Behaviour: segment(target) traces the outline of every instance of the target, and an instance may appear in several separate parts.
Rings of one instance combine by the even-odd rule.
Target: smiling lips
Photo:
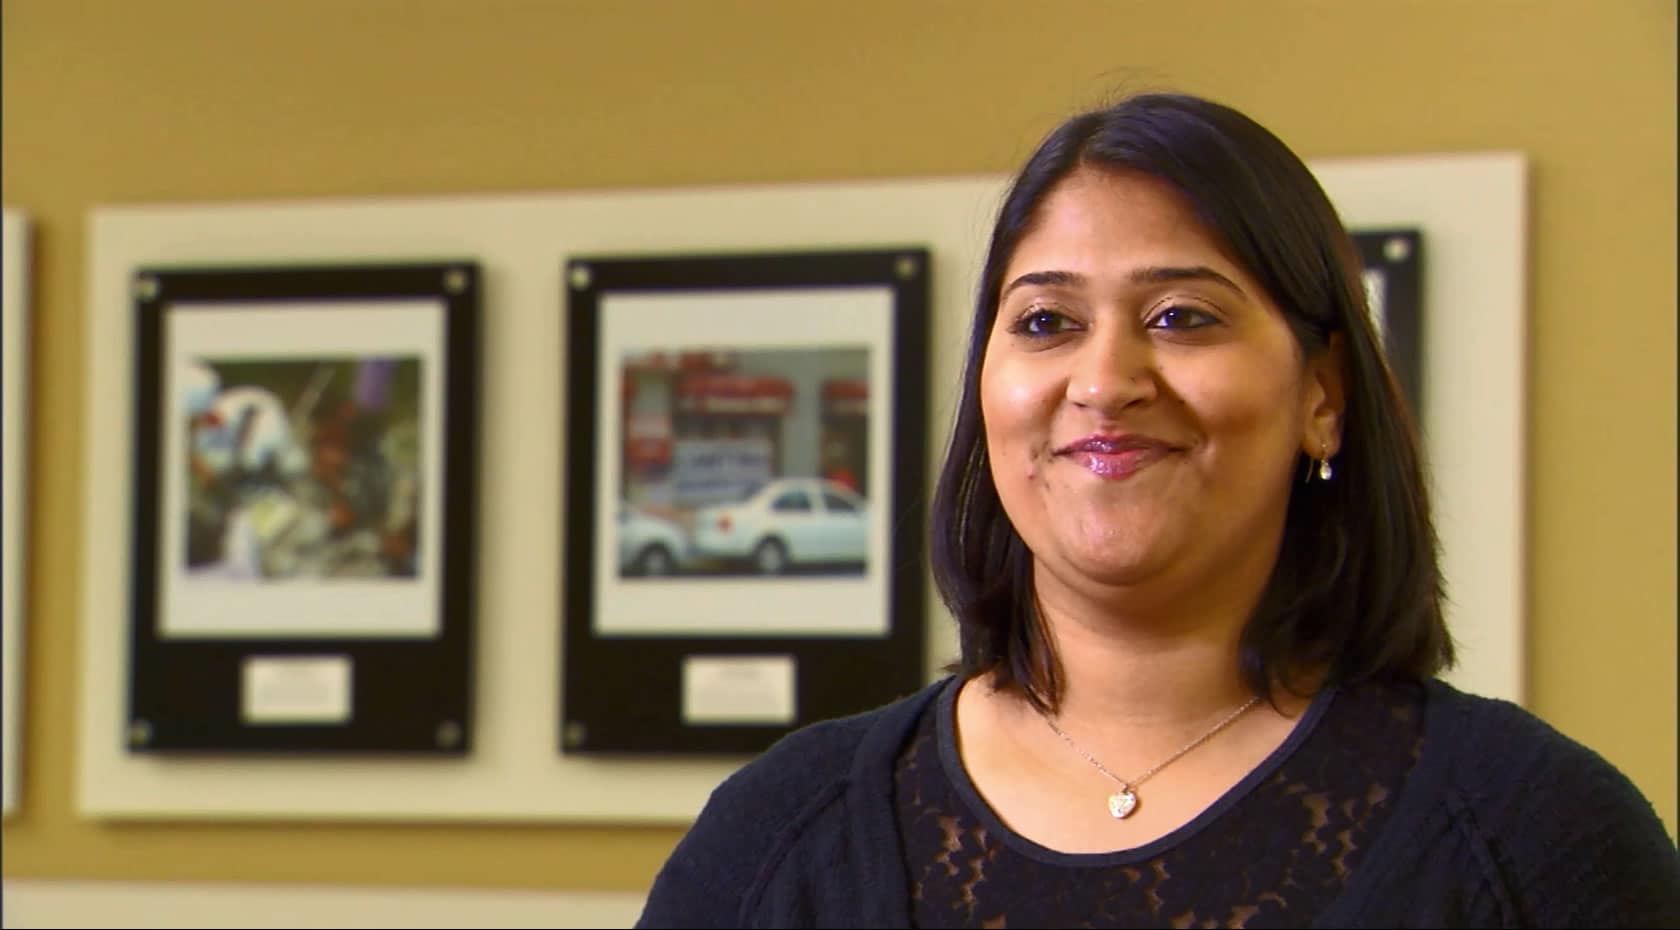
[[[1125,479],[1174,451],[1174,447],[1160,441],[1142,437],[1122,435],[1091,435],[1056,449],[1055,456],[1066,458],[1101,478],[1113,480]]]

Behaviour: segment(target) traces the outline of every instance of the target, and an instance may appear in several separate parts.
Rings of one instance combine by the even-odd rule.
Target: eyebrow
[[[1166,283],[1189,280],[1202,280],[1219,284],[1240,295],[1246,296],[1242,288],[1229,278],[1207,266],[1197,265],[1178,267],[1147,267],[1134,270],[1130,275],[1131,280],[1138,283]]]
[[[1085,283],[1085,276],[1074,272],[1064,271],[1035,271],[1023,274],[1007,284],[1000,293],[1000,300],[1018,287],[1031,286],[1077,286]]]
[[[1151,266],[1135,269],[1128,276],[1132,282],[1140,284],[1156,284],[1198,280],[1212,282],[1223,286],[1240,295],[1247,296],[1242,288],[1229,278],[1207,266],[1197,265],[1193,266]],[[1029,286],[1077,286],[1085,284],[1087,280],[1085,276],[1076,272],[1057,270],[1027,272],[1008,283],[1000,292],[1000,299],[1018,287]]]

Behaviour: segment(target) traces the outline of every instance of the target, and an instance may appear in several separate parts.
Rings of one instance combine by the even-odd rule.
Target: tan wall
[[[1676,822],[1676,11],[1672,0],[1140,2],[705,2],[478,0],[97,0],[3,0],[3,199],[36,223],[24,804],[5,827],[5,877],[169,878],[642,889],[679,834],[678,829],[341,824],[103,825],[79,819],[74,804],[84,380],[86,211],[101,203],[548,190],[1007,172],[1057,119],[1113,90],[1162,85],[1207,94],[1249,111],[1309,157],[1516,148],[1533,159],[1530,425],[1530,707],[1623,768],[1653,800],[1672,831]],[[1438,308],[1437,326],[1472,308]]]

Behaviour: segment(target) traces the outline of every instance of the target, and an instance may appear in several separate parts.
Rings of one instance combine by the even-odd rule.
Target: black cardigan
[[[1426,688],[1425,744],[1388,824],[1339,899],[1315,920],[1315,926],[1477,926],[1680,927],[1680,854],[1648,801],[1628,779],[1601,757],[1512,703],[1469,695],[1434,680]],[[722,783],[656,878],[638,927],[906,927],[911,924],[907,883],[891,793],[896,756],[924,712],[957,680],[948,678],[898,702],[865,714],[814,724],[786,737]]]

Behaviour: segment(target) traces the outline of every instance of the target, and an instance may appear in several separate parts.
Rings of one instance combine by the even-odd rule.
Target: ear
[[[1302,450],[1310,459],[1332,458],[1339,450],[1341,443],[1341,430],[1346,404],[1345,352],[1342,332],[1332,332],[1328,347],[1307,361],[1303,397],[1303,423]]]

